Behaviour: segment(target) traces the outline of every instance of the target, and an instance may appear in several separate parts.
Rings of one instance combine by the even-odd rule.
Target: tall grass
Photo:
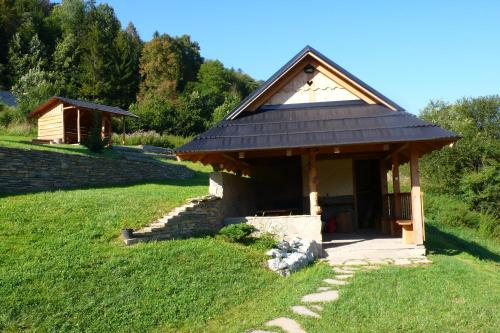
[[[154,131],[140,131],[125,135],[125,141],[123,144],[128,146],[141,145],[150,145],[168,148],[176,148],[188,142],[192,138],[186,137],[188,138],[167,134],[160,134]],[[122,144],[122,135],[113,132],[112,141],[117,144]]]
[[[15,121],[11,122],[7,125],[0,125],[0,134],[4,135],[17,136],[25,136],[27,137],[36,136],[36,126],[26,121]]]

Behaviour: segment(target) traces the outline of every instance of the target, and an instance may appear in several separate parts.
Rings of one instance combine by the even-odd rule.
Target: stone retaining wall
[[[186,204],[176,208],[165,216],[142,229],[133,232],[131,237],[123,239],[127,245],[146,241],[176,239],[206,234],[216,234],[222,226],[223,215],[222,214],[222,199],[211,195],[207,196],[188,200]]]
[[[118,160],[101,157],[95,157],[36,150],[0,147],[0,193],[18,193],[81,187],[86,187],[127,183],[150,180],[189,178],[193,176],[193,172],[184,166],[158,162],[153,160],[149,162],[143,161]]]

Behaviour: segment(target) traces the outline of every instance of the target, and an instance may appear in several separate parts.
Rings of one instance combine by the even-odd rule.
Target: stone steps
[[[147,226],[133,232],[132,238],[123,240],[128,245],[143,242],[160,240],[175,239],[192,236],[196,234],[217,231],[220,226],[222,221],[221,210],[221,199],[210,195],[200,198],[190,199],[183,205],[175,208],[165,215]]]

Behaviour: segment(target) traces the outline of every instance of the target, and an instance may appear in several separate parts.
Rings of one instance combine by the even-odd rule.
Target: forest
[[[132,21],[123,29],[111,5],[81,0],[63,0],[59,5],[46,0],[0,0],[0,90],[11,90],[17,98],[18,109],[0,113],[0,125],[24,121],[27,113],[50,96],[57,95],[121,107],[141,116],[138,121],[130,122],[127,127],[132,131],[151,131],[182,136],[191,136],[204,130],[213,123],[218,121],[243,98],[256,88],[260,83],[238,69],[226,68],[220,61],[204,59],[201,55],[199,44],[187,35],[177,36],[156,32],[149,41],[142,41]]]

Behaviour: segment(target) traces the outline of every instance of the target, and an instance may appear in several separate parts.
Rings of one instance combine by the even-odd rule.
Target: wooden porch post
[[[412,221],[414,238],[415,244],[419,245],[423,244],[423,221],[422,210],[421,193],[419,177],[419,167],[418,163],[419,157],[418,151],[416,150],[414,145],[410,145],[410,159],[411,181],[411,185]]]
[[[401,213],[400,190],[399,167],[399,158],[397,153],[392,156],[392,170],[393,190],[394,206],[393,219],[397,219],[401,217]],[[390,221],[390,231],[393,236],[396,234],[395,221]]]
[[[122,138],[121,142],[123,146],[125,143],[125,118],[126,117],[122,116]]]
[[[105,132],[105,116],[102,111],[100,114],[101,120],[101,138],[104,138],[106,133]]]
[[[383,234],[388,234],[390,231],[390,222],[387,217],[388,217],[386,197],[388,192],[387,175],[387,171],[385,159],[381,159],[379,164],[380,172],[381,185],[382,207],[382,212],[381,225]]]
[[[316,157],[317,152],[311,148],[309,151],[308,173],[309,179],[309,188],[310,210],[310,215],[317,215],[321,214],[321,209],[318,203],[318,192],[317,188],[318,182],[317,176]]]
[[[80,120],[80,110],[81,109],[77,108],[77,142],[80,143],[81,141],[81,137]]]

